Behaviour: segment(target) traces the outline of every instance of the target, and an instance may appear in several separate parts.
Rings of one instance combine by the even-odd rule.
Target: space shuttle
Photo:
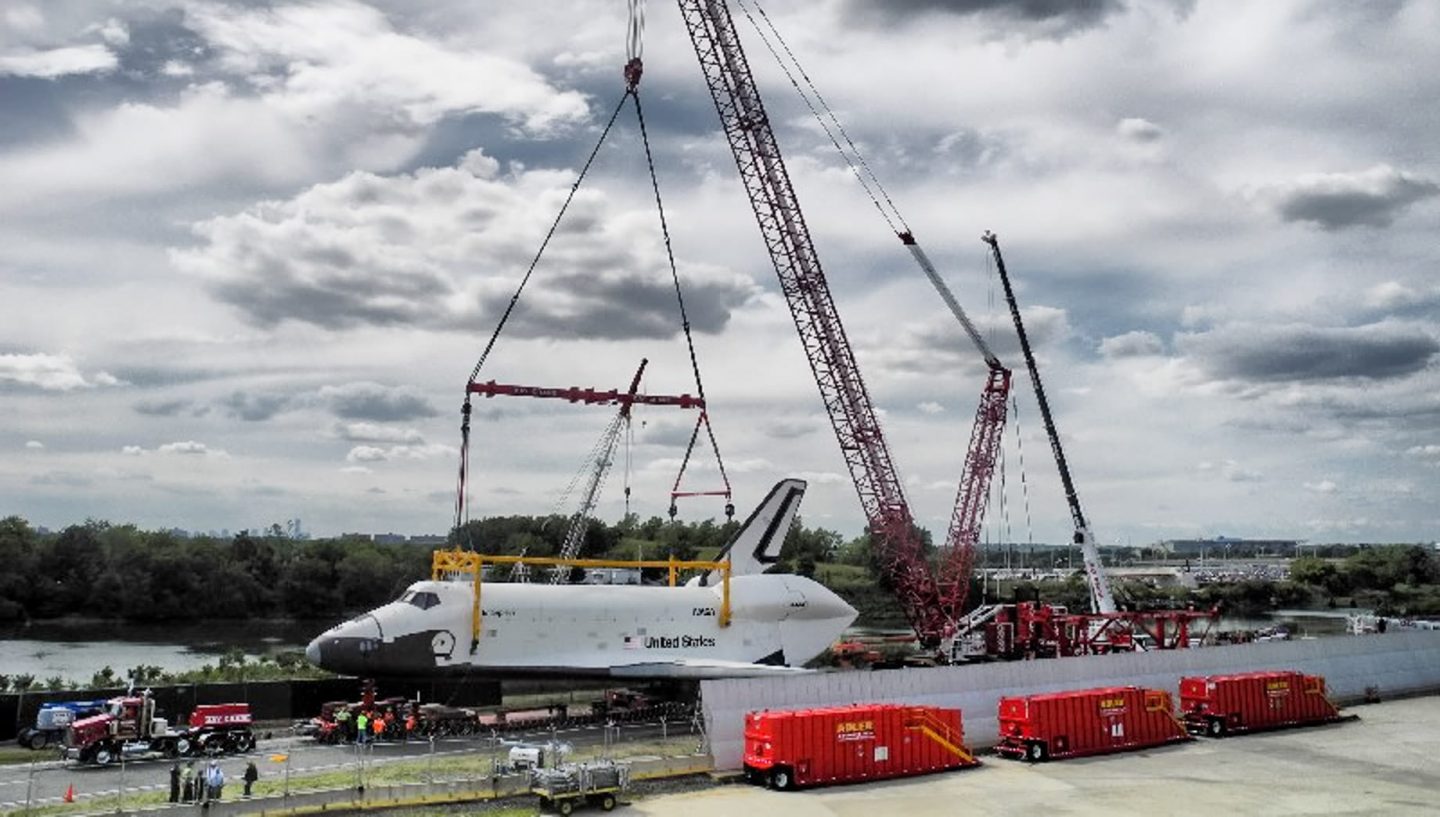
[[[748,677],[805,672],[803,665],[829,647],[855,619],[858,612],[830,590],[807,577],[764,572],[778,561],[781,547],[807,487],[803,480],[787,479],[777,483],[714,561],[730,560],[730,621],[722,625],[722,580],[718,571],[692,578],[681,586],[653,586],[486,582],[483,586],[479,637],[471,640],[474,588],[469,581],[422,581],[414,583],[396,600],[325,631],[306,647],[308,661],[334,673],[359,676],[602,677],[643,680]]]

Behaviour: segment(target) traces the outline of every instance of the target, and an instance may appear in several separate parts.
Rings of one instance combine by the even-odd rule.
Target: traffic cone
[[[63,798],[63,803],[73,803],[75,800],[75,791],[73,783],[68,786]]]

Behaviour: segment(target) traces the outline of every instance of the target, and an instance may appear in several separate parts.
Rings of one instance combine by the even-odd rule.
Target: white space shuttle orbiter
[[[324,669],[347,675],[603,676],[642,679],[737,677],[799,672],[802,665],[831,645],[858,613],[833,592],[809,578],[785,574],[763,574],[776,560],[807,485],[799,479],[779,481],[716,560],[731,559],[730,624],[721,626],[722,581],[716,573],[697,577],[680,586],[576,585],[484,583],[479,637],[471,650],[473,587],[463,581],[421,581],[411,585],[399,599],[326,631],[307,645],[306,658]]]

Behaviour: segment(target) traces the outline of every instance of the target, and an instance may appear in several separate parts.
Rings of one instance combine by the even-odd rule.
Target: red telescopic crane
[[[679,0],[679,5],[764,240],[867,519],[880,565],[923,645],[937,648],[953,635],[968,591],[970,568],[1006,411],[1011,372],[1000,365],[950,298],[952,308],[985,354],[990,370],[966,460],[966,468],[947,539],[949,549],[938,579],[927,561],[922,542],[872,402],[862,378],[726,3],[721,0]],[[908,232],[900,236],[933,280],[938,279]]]

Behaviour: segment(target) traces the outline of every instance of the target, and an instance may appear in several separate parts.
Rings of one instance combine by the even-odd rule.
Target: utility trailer
[[[1092,689],[1000,698],[998,711],[1000,741],[995,748],[1000,754],[1033,762],[1131,750],[1191,740],[1185,726],[1174,714],[1171,696],[1167,691],[1128,686]]]
[[[1185,677],[1180,680],[1180,699],[1183,722],[1192,733],[1220,737],[1228,734],[1338,721],[1341,717],[1338,708],[1327,696],[1324,677],[1292,671],[1263,671],[1239,674]]]
[[[562,815],[568,815],[581,803],[596,806],[605,811],[613,810],[618,803],[618,797],[629,785],[629,765],[605,761],[588,763],[568,764],[551,769],[535,768],[531,771],[531,792],[539,796],[542,809],[552,809]]]
[[[744,769],[748,781],[784,790],[813,785],[839,784],[925,774],[980,765],[964,744],[961,710],[887,704],[865,704],[802,710],[752,712],[746,715]]]

